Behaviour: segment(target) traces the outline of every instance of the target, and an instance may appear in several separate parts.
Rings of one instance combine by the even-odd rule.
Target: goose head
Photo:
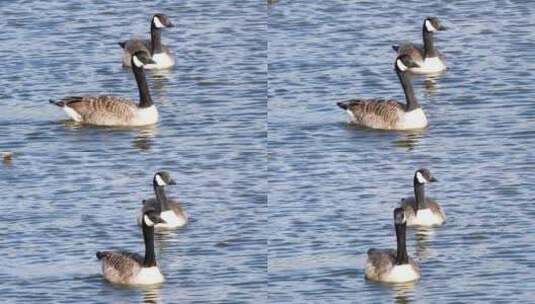
[[[152,26],[158,29],[173,27],[175,26],[165,14],[157,13],[159,14],[155,14],[152,19]]]
[[[156,186],[160,187],[164,187],[168,185],[174,185],[176,184],[174,180],[173,180],[168,172],[164,171],[158,171],[154,176],[153,184]]]
[[[144,211],[142,218],[142,224],[145,226],[149,227],[153,227],[157,224],[161,223],[165,223],[165,219],[164,221],[159,215],[159,213],[155,208],[151,208]]]
[[[435,178],[434,178],[429,169],[424,168],[420,168],[422,169],[417,170],[415,174],[414,180],[415,184],[424,184],[433,182],[437,182],[438,180]]]
[[[411,68],[419,67],[419,65],[414,62],[409,55],[404,54],[399,56],[398,56],[395,61],[395,70],[399,72],[404,72]]]
[[[427,32],[431,32],[447,30],[445,29],[447,28],[443,26],[438,18],[434,17],[427,17],[424,22],[424,30]]]
[[[156,62],[151,58],[150,53],[144,50],[137,50],[132,56],[132,60],[133,66],[140,68],[147,64],[155,64]]]

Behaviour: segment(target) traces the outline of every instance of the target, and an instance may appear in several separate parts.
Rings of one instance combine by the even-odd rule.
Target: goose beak
[[[166,25],[166,27],[175,27],[175,26],[172,22],[168,22]]]
[[[436,29],[439,31],[443,31],[447,30],[447,27],[441,25]]]
[[[432,177],[431,176],[430,182],[438,182],[438,180],[436,178]]]
[[[168,183],[168,185],[176,185],[176,183],[172,178]]]

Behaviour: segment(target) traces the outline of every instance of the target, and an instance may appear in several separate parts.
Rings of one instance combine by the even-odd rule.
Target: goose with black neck
[[[142,47],[147,49],[149,51],[154,62],[153,64],[149,64],[144,68],[149,69],[167,69],[173,67],[175,64],[175,60],[169,48],[162,44],[161,35],[163,29],[173,27],[174,25],[166,14],[157,13],[152,17],[151,22],[150,34],[151,38],[149,40],[131,39],[118,43],[124,51],[123,54],[123,66],[128,67],[132,67],[130,59],[134,51]]]
[[[102,271],[104,279],[114,284],[129,285],[150,285],[162,283],[165,279],[160,270],[157,263],[154,247],[154,226],[165,221],[159,217],[157,210],[152,209],[146,209],[142,216],[142,229],[145,247],[145,257],[138,254],[125,251],[100,251],[96,253],[97,258],[102,261]]]
[[[372,248],[368,250],[368,256],[365,273],[365,278],[374,281],[390,283],[401,283],[414,281],[420,278],[420,271],[416,262],[408,256],[406,245],[406,221],[403,209],[397,207],[394,211],[394,218],[397,246],[397,250],[387,249],[378,249]]]
[[[425,184],[430,183],[437,182],[437,179],[433,176],[429,170],[425,168],[421,168],[415,172],[413,181],[415,197],[403,198],[401,201],[401,206],[404,211],[408,226],[421,226],[428,227],[441,225],[446,221],[446,216],[439,203],[425,196]]]
[[[86,124],[100,126],[142,126],[151,125],[157,123],[159,118],[159,114],[152,100],[144,73],[144,65],[149,64],[153,62],[149,54],[145,51],[137,51],[131,58],[133,69],[139,92],[139,103],[137,104],[125,98],[111,95],[89,96],[70,96],[63,98],[58,101],[50,100],[50,102],[62,108],[74,121]]]
[[[164,171],[159,171],[154,175],[153,182],[153,186],[156,197],[144,200],[143,199],[142,215],[146,209],[157,209],[160,217],[166,222],[157,224],[154,228],[161,229],[172,229],[185,226],[188,222],[188,218],[187,214],[178,200],[168,198],[165,191],[165,187],[169,185],[175,185],[176,183],[168,172]],[[138,223],[140,223],[140,218],[138,218]]]
[[[409,69],[410,72],[418,74],[434,74],[439,73],[447,69],[445,60],[441,53],[434,47],[434,33],[438,31],[443,31],[447,29],[441,24],[440,19],[433,17],[427,17],[424,21],[422,30],[423,34],[423,45],[418,45],[410,43],[406,43],[399,45],[394,45],[393,48],[399,55],[408,55],[418,65]]]
[[[369,128],[387,130],[405,130],[422,129],[426,127],[428,123],[426,116],[415,96],[410,80],[410,76],[407,72],[409,68],[417,66],[407,55],[399,55],[395,61],[394,68],[404,91],[406,102],[405,104],[394,100],[389,100],[376,98],[372,99],[354,99],[343,102],[338,102],[337,105],[349,115],[350,123],[360,126]]]

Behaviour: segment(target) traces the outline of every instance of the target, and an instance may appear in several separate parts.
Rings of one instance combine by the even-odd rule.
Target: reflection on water
[[[143,295],[143,299],[142,303],[145,304],[156,304],[160,302],[161,302],[160,295],[160,286],[154,286],[150,287],[143,287],[142,289]]]
[[[0,151],[0,156],[2,157],[2,161],[5,166],[10,166],[12,165],[13,153],[13,152],[4,151]]]
[[[393,291],[393,295],[394,303],[399,304],[406,304],[411,303],[410,299],[414,291],[414,289],[417,283],[417,281],[414,282],[400,283],[399,283],[391,285],[391,287]]]
[[[407,149],[407,151],[410,151],[414,149],[421,140],[426,133],[428,129],[422,129],[418,130],[412,130],[400,132],[396,133],[399,134],[399,139],[393,141],[394,146]]]
[[[430,253],[428,251],[427,244],[428,238],[434,234],[434,232],[433,228],[423,227],[417,227],[416,230],[415,236],[416,240],[416,244],[415,255],[417,259],[415,260],[420,261],[424,261],[428,258]]]
[[[158,129],[157,125],[152,125],[150,126],[140,127],[135,129],[136,133],[136,135],[133,141],[133,146],[138,149],[142,151],[149,151],[151,147],[153,139],[157,134]]]

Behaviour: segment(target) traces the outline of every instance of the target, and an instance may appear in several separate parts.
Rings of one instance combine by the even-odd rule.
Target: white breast
[[[401,117],[397,129],[401,130],[420,129],[425,128],[428,124],[426,116],[424,112],[421,108],[419,108],[409,112],[405,112]]]
[[[174,228],[184,226],[187,222],[187,218],[186,218],[182,216],[177,216],[174,211],[170,210],[168,210],[161,213],[160,216],[167,223],[161,223],[156,225],[157,228]]]
[[[446,69],[446,65],[440,57],[436,56],[436,57],[425,58],[423,62],[419,62],[420,67],[412,68],[410,70],[411,72],[416,73],[425,74],[432,73],[436,73],[444,71]]]
[[[431,209],[427,208],[425,209],[419,209],[417,212],[416,217],[410,219],[410,223],[407,224],[411,225],[426,226],[430,226],[441,225],[444,221],[444,219],[440,215],[433,213]]]
[[[73,109],[67,106],[62,107],[62,108],[68,115],[70,117],[75,121],[77,122],[81,122],[82,120],[82,118],[80,114]]]
[[[166,53],[157,53],[152,56],[152,60],[153,60],[157,63],[155,64],[149,64],[144,66],[144,68],[149,69],[164,69],[169,68],[175,65],[175,61],[173,57]]]
[[[130,282],[131,284],[136,285],[145,285],[156,284],[164,282],[165,280],[158,267],[154,266],[155,267],[143,267],[137,274]]]
[[[383,276],[381,281],[395,283],[408,282],[416,280],[420,278],[420,274],[416,270],[411,264],[405,264],[401,265],[395,265],[387,274]]]
[[[153,105],[147,108],[141,108],[136,111],[136,115],[131,124],[129,125],[136,126],[141,126],[154,124],[158,122],[159,116],[157,108]]]

